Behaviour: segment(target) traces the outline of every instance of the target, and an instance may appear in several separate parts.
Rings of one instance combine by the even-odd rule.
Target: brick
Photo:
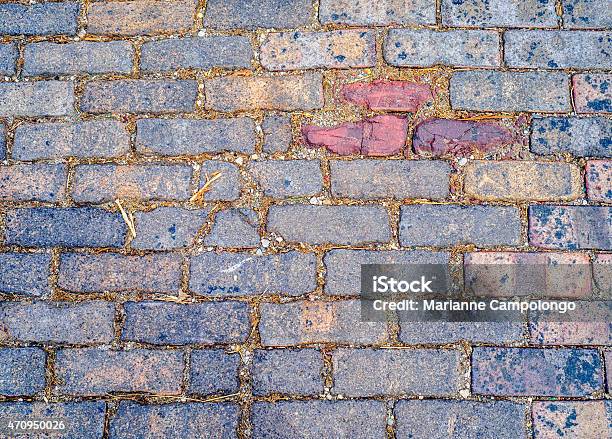
[[[488,401],[484,402],[468,401],[436,400],[404,400],[398,402],[394,409],[396,424],[397,437],[431,438],[436,437],[447,437],[451,435],[458,437],[494,437],[500,439],[513,439],[526,436],[526,428],[524,419],[525,405],[508,401]]]
[[[332,358],[334,383],[333,392],[339,394],[356,397],[361,397],[381,395],[449,395],[457,392],[459,381],[459,368],[460,352],[455,350],[422,349],[414,350],[392,349],[348,349],[340,348],[332,353]]]
[[[408,122],[406,118],[390,115],[379,115],[356,123],[350,122],[331,128],[308,125],[301,128],[307,145],[311,147],[324,147],[329,151],[341,155],[361,154],[371,156],[386,156],[399,153],[406,143]]]
[[[229,394],[236,393],[239,389],[239,381],[238,376],[241,359],[239,353],[233,353],[229,354],[219,349],[212,349],[208,350],[193,350],[191,353],[191,360],[190,381],[189,392],[206,395],[215,394]]]
[[[217,213],[211,230],[202,241],[202,244],[208,246],[233,247],[258,247],[260,243],[259,228],[259,216],[254,210],[246,208],[230,208]]]
[[[591,160],[586,163],[586,188],[589,200],[593,202],[601,202],[612,203],[612,161],[608,160]]]
[[[601,438],[610,436],[612,427],[609,426],[610,413],[612,413],[612,405],[610,401],[534,401],[532,407],[532,413],[534,437],[565,437],[588,438]]]
[[[612,46],[612,33],[608,32],[578,31],[552,31],[530,30],[511,30],[504,33],[504,55],[507,65],[511,67],[526,67],[558,69],[568,68],[589,69],[587,68],[603,69],[612,67],[612,57],[610,53]]]
[[[269,303],[262,303],[260,308],[261,318],[259,322],[259,329],[262,346],[290,346],[308,343],[372,344],[385,342],[388,338],[386,322],[363,322],[361,318],[361,308],[359,300],[326,302],[318,301],[300,301],[281,304]]]
[[[68,75],[114,73],[130,73],[132,69],[133,48],[130,43],[121,41],[113,42],[78,42],[63,44],[44,42],[30,44],[25,47],[24,75]]]
[[[45,361],[46,355],[44,351],[38,348],[0,348],[0,395],[9,396],[22,396],[33,395],[43,390],[45,386]]]
[[[253,382],[253,394],[258,395],[264,395],[275,393],[297,395],[318,395],[323,393],[324,385],[322,377],[323,365],[322,353],[314,349],[281,349],[279,350],[255,350],[253,354],[252,378]]]
[[[62,116],[74,114],[74,83],[67,81],[39,81],[35,82],[26,82],[14,83],[8,82],[0,83],[0,116],[7,117],[16,116],[14,117],[25,116],[29,117],[48,116]],[[51,4],[60,4],[58,3],[48,3]]]
[[[6,156],[6,128],[4,124],[0,123],[0,160],[5,160]]]
[[[171,207],[160,207],[148,212],[135,212],[136,237],[131,242],[131,247],[136,249],[151,250],[169,250],[188,247],[194,244],[196,235],[205,223],[211,208],[206,208],[193,210]]]
[[[209,302],[185,305],[165,302],[146,301],[148,302],[126,302],[125,307],[126,319],[121,339],[161,345],[178,345],[198,343],[214,344],[221,343],[238,343],[246,341],[249,334],[249,316],[247,304],[242,302]]]
[[[577,113],[612,113],[612,87],[610,87],[612,79],[612,75],[608,74],[584,74],[572,76],[574,105]]]
[[[64,349],[57,351],[55,369],[58,381],[56,392],[63,395],[105,395],[112,392],[140,392],[161,393],[169,395],[178,395],[181,391],[181,385],[184,366],[183,352],[177,351],[169,351],[138,349],[117,351],[83,348],[85,349]]]
[[[480,30],[462,30],[436,31],[428,29],[411,30],[407,29],[391,29],[384,42],[384,58],[390,64],[396,66],[412,66],[417,67],[439,65],[466,67],[500,66],[499,45],[499,37],[497,32]]]
[[[606,2],[602,2],[590,0],[563,0],[563,25],[567,28],[607,28],[612,27],[612,12]]]
[[[271,114],[273,115],[266,116],[262,124],[262,128],[264,135],[263,151],[268,153],[283,152],[288,150],[292,140],[292,135],[291,118],[289,114]]]
[[[6,231],[6,243],[10,245],[17,245],[29,247],[122,247],[126,237],[126,225],[119,213],[112,213],[103,209],[93,208],[51,208],[42,207],[17,209],[7,212],[5,221]]]
[[[554,117],[534,118],[532,123],[531,144],[531,151],[537,154],[569,153],[576,156],[583,157],[593,156],[598,157],[612,157],[612,123],[612,119],[597,117]]]
[[[190,112],[194,110],[197,93],[197,81],[191,80],[120,79],[122,80],[97,80],[88,82],[85,87],[81,101],[81,108],[82,112],[97,113],[169,113]],[[120,4],[130,4],[121,1]]]
[[[606,371],[611,371],[612,369],[612,351],[608,351],[604,353],[605,357],[605,365]],[[606,373],[607,381],[607,386],[608,390],[612,389],[612,374],[608,373]]]
[[[106,253],[97,255],[79,254],[62,254],[60,261],[60,268],[58,284],[60,288],[70,291],[79,292],[124,291],[131,291],[131,290],[156,293],[171,292],[177,292],[180,286],[181,272],[181,259],[178,255],[168,254],[155,254],[143,256],[128,256]]]
[[[555,2],[550,0],[468,0],[462,1],[442,0],[441,11],[443,25],[452,26],[481,27],[557,27],[557,17],[555,9]]]
[[[602,389],[603,383],[601,362],[597,351],[586,349],[543,349],[476,347],[472,354],[472,390],[474,394],[513,396],[587,396]]]
[[[514,138],[512,134],[507,128],[492,122],[444,119],[429,119],[417,124],[413,135],[412,144],[414,151],[418,154],[429,154],[435,157],[448,155],[453,156],[463,155],[468,156],[474,152],[487,153],[492,153],[513,142]]]
[[[252,411],[253,439],[294,437],[297,430],[304,439],[312,439],[324,437],[364,439],[386,439],[386,408],[384,402],[371,400],[335,401],[310,400],[304,401],[256,402],[253,406]]]
[[[343,86],[342,91],[343,98],[347,101],[356,105],[365,106],[371,110],[376,111],[390,111],[415,112],[424,104],[434,99],[429,85],[420,83],[405,81],[389,81],[377,80],[368,83],[358,82],[351,83]]]
[[[320,162],[319,160],[270,160],[268,161],[254,161],[250,162],[248,169],[255,181],[266,196],[276,198],[300,197],[318,195],[323,189],[323,179]]]
[[[462,341],[466,341],[472,343],[514,343],[523,341],[523,330],[521,321],[498,322],[456,322],[436,321],[432,322],[412,321],[400,321],[400,330],[399,339],[402,343],[411,344],[435,344],[456,343]]]
[[[97,2],[90,4],[87,13],[87,29],[89,34],[126,36],[141,35],[150,35],[186,31],[190,29],[192,25],[196,6],[195,2],[191,0],[132,0],[128,2],[111,1],[107,2]]]
[[[388,213],[382,206],[371,205],[367,206],[318,206],[293,204],[295,205],[271,206],[268,213],[267,221],[267,231],[281,235],[287,242],[304,242],[315,245],[331,244],[346,245],[357,245],[376,242],[388,242],[391,237],[391,232]]]
[[[236,152],[248,154],[255,152],[255,125],[251,118],[239,117],[232,119],[196,120],[188,119],[141,119],[137,121],[136,149],[140,152],[147,155],[179,156],[177,155],[196,155],[205,153],[230,152]]]
[[[67,173],[65,165],[30,164],[19,164],[10,166],[0,166],[0,201],[31,201],[54,202],[62,201],[65,197],[65,186],[67,177]]]
[[[470,162],[464,172],[464,190],[466,195],[481,200],[528,200],[533,201],[572,200],[582,196],[581,171],[576,165],[556,162],[532,162],[516,160],[494,162],[482,160]]]
[[[199,189],[206,183],[207,179],[219,171],[222,175],[214,182],[212,186],[204,195],[204,201],[230,201],[235,200],[240,197],[240,193],[242,185],[242,181],[238,167],[233,164],[221,161],[213,160],[202,162],[200,173]]]
[[[210,109],[225,112],[259,109],[288,111],[301,110],[310,110],[322,108],[324,103],[322,84],[322,77],[320,73],[308,73],[303,75],[234,77],[222,77],[205,80],[206,107]]]
[[[49,279],[51,258],[50,254],[44,253],[33,254],[13,253],[0,253],[0,292],[4,293],[34,296],[41,296],[51,294]]]
[[[476,71],[459,71],[454,73],[450,81],[451,105],[454,109],[459,109],[479,111],[510,112],[567,112],[571,111],[569,95],[569,79],[566,74],[554,72]]]
[[[4,44],[0,44],[0,75],[14,75],[16,72],[16,64],[18,56],[18,49],[16,43],[8,43]]]
[[[129,143],[130,136],[126,129],[124,124],[113,120],[92,120],[74,123],[25,123],[16,127],[12,156],[17,160],[56,159],[69,157],[88,158],[92,157],[99,158],[108,158],[120,156],[128,153],[130,149]]]
[[[238,296],[246,296],[266,294],[277,294],[300,295],[313,291],[316,287],[316,258],[314,254],[305,254],[295,251],[272,255],[258,256],[248,253],[208,252],[192,257],[191,264],[190,289],[198,294],[207,295]]]
[[[380,26],[398,24],[396,25],[436,24],[436,8],[434,4],[425,0],[415,0],[408,2],[401,0],[386,0],[382,1],[370,0],[359,1],[343,0],[322,0],[319,7],[319,19],[323,24],[332,23],[338,24]]]
[[[599,292],[601,297],[608,300],[612,300],[612,278],[609,273],[612,273],[612,253],[606,254],[596,254],[593,263],[593,277],[596,288]]]
[[[153,200],[185,200],[189,198],[192,169],[190,165],[161,165],[156,164],[128,165],[103,164],[101,165],[80,165],[76,167],[71,195],[75,202],[101,203],[118,199]]]
[[[529,242],[536,247],[571,250],[580,249],[612,249],[612,237],[610,233],[610,226],[612,219],[612,207],[532,205],[529,209]]]
[[[400,242],[402,246],[436,246],[441,247],[465,244],[473,244],[480,247],[503,245],[517,245],[520,240],[520,232],[521,226],[519,212],[516,208],[503,206],[473,206],[451,205],[406,205],[401,207],[400,232]]]
[[[247,29],[264,28],[293,28],[303,26],[309,21],[312,5],[310,0],[253,0],[246,2],[239,0],[208,0],[203,23],[205,28],[224,29],[243,28]]]
[[[3,329],[0,338],[4,341],[37,342],[71,344],[110,343],[114,338],[115,305],[111,303],[100,301],[89,301],[87,302],[75,303],[59,302],[55,303],[37,302],[32,303],[4,302],[0,304],[0,325]]]
[[[238,405],[226,403],[182,403],[146,405],[125,401],[120,403],[116,416],[110,421],[109,439],[133,439],[149,436],[153,434],[168,438],[173,437],[216,437],[225,439],[235,438],[240,412]]]
[[[341,30],[325,32],[285,32],[268,34],[261,47],[260,61],[264,68],[274,71],[323,68],[361,68],[374,66],[376,62],[376,48],[375,35],[373,31],[361,29],[354,30]]]
[[[11,35],[75,35],[77,30],[77,21],[80,7],[79,3],[73,2],[49,2],[45,3],[26,5],[14,3],[7,3],[0,5],[0,34]]]
[[[342,161],[334,160],[329,162],[331,175],[331,192],[334,197],[361,199],[372,199],[387,198],[404,199],[411,198],[444,199],[449,195],[449,187],[450,167],[446,162],[440,161],[368,160],[362,160]]]
[[[253,50],[248,37],[238,36],[213,36],[209,37],[201,37],[174,39],[146,42],[141,48],[141,71],[171,71],[179,69],[209,69],[216,67],[228,69],[241,68],[250,68]]]

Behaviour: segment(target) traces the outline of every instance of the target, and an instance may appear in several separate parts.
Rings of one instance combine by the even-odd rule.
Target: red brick
[[[434,99],[429,85],[405,81],[385,81],[379,80],[368,83],[364,83],[360,82],[349,84],[343,87],[342,92],[343,96],[347,101],[357,105],[364,106],[374,111],[391,111],[416,112],[422,104]]]
[[[586,169],[586,187],[589,200],[593,202],[599,202],[612,203],[612,160],[592,160],[587,162]]]

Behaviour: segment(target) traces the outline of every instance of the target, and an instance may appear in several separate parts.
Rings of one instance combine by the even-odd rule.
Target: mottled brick
[[[305,254],[295,251],[272,255],[258,256],[248,253],[208,252],[192,257],[191,264],[190,289],[198,294],[209,295],[235,296],[269,294],[279,294],[300,295],[313,291],[316,287],[316,258],[314,254]]]
[[[571,437],[576,438],[592,439],[609,437],[612,432],[612,427],[610,423],[610,414],[612,414],[612,405],[610,401],[535,401],[532,406],[532,414],[534,437],[539,438]]]
[[[569,95],[569,78],[565,73],[549,72],[482,71],[460,71],[453,73],[450,83],[451,99],[451,106],[455,109],[459,109],[479,111],[534,112],[567,112],[571,110]]]
[[[31,117],[46,116],[62,116],[74,114],[74,83],[67,81],[38,81],[36,82],[21,82],[17,83],[9,82],[0,83],[0,116],[8,117],[13,116],[27,116]],[[49,4],[59,4],[57,3],[46,3]]]
[[[529,209],[529,241],[532,245],[545,248],[570,250],[581,249],[612,249],[612,207],[531,205]]]
[[[296,205],[272,206],[269,210],[267,220],[267,230],[280,235],[288,242],[304,242],[316,245],[320,245],[329,243],[343,245],[356,245],[374,242],[388,242],[391,237],[391,232],[388,213],[382,206],[371,205],[367,206],[319,206],[294,204]]]
[[[47,2],[43,3],[27,5],[14,3],[7,3],[0,5],[0,34],[13,35],[75,35],[77,28],[77,22],[80,6],[78,2]]]
[[[229,394],[237,392],[239,388],[239,381],[238,376],[241,359],[239,353],[227,353],[219,349],[211,349],[209,350],[193,350],[191,353],[191,363],[189,392],[194,393],[207,395],[214,394]]]
[[[262,303],[260,307],[261,318],[259,322],[259,329],[262,345],[267,346],[287,346],[313,343],[371,344],[385,342],[388,338],[386,322],[364,322],[361,318],[361,308],[359,300],[326,302],[318,301],[300,301],[281,304],[269,303]]]
[[[205,208],[193,210],[171,207],[160,207],[151,211],[135,213],[136,236],[131,242],[131,247],[138,249],[161,250],[169,250],[179,248],[184,248],[193,245],[197,233],[205,223],[211,208]]]
[[[199,188],[203,187],[207,181],[207,179],[219,171],[221,176],[211,185],[203,197],[205,201],[231,201],[239,198],[242,185],[242,179],[238,168],[236,165],[222,161],[212,160],[204,162],[201,166]]]
[[[104,254],[62,254],[60,261],[60,268],[58,284],[60,288],[71,291],[80,292],[125,291],[140,291],[156,293],[161,292],[177,292],[180,286],[181,272],[181,257],[173,254],[156,254],[141,256],[128,256],[106,253]]]
[[[598,157],[612,157],[612,119],[601,117],[547,117],[543,118],[534,118],[532,123],[531,144],[531,151],[537,154],[569,153],[576,156],[585,157],[591,156]]]
[[[574,105],[577,113],[612,113],[612,75],[608,74],[582,74],[573,76],[573,91]]]
[[[299,110],[311,110],[321,108],[324,103],[322,84],[322,77],[320,73],[308,73],[303,75],[232,77],[222,77],[205,80],[206,106],[210,109],[226,112],[257,109],[290,111]]]
[[[6,149],[6,128],[4,124],[0,122],[0,160],[5,160],[7,154]]]
[[[567,28],[608,28],[612,27],[612,9],[607,1],[591,0],[563,0],[563,25]]]
[[[215,216],[214,223],[210,231],[201,242],[207,246],[234,247],[258,247],[260,243],[259,228],[259,216],[254,210],[246,208],[232,208],[220,211]]]
[[[191,80],[120,79],[122,80],[97,80],[86,83],[80,106],[82,111],[92,113],[169,113],[190,112],[194,110],[197,93],[197,81]],[[129,4],[124,1],[118,4]]]
[[[16,63],[18,56],[18,49],[16,43],[8,43],[4,44],[0,44],[0,75],[11,75],[15,74],[16,70]]]
[[[121,339],[163,345],[171,344],[176,345],[199,343],[213,344],[220,343],[239,343],[245,341],[249,333],[249,316],[247,304],[242,302],[209,302],[185,305],[166,302],[126,302],[125,307],[126,319]]]
[[[56,354],[55,370],[58,382],[56,390],[59,394],[70,395],[103,395],[113,392],[142,392],[161,393],[169,395],[176,395],[180,393],[184,364],[183,352],[177,351],[168,351],[139,349],[115,351],[86,348],[82,349],[60,349]]]
[[[441,11],[443,24],[449,26],[484,27],[557,27],[557,18],[554,0],[466,0],[462,1],[442,0]]]
[[[606,351],[604,355],[605,361],[605,368],[607,372],[606,374],[607,380],[607,386],[609,392],[612,388],[612,374],[609,373],[609,371],[612,371],[612,351]]]
[[[205,28],[221,29],[244,28],[248,29],[263,28],[293,28],[303,26],[309,21],[312,5],[310,0],[251,0],[247,2],[240,0],[208,0],[206,7],[206,11],[203,22]]]
[[[497,206],[429,205],[407,205],[401,207],[400,232],[400,242],[402,246],[449,246],[461,244],[473,244],[480,247],[503,245],[515,245],[519,244],[521,227],[519,213],[515,207]]]
[[[17,209],[7,212],[5,221],[6,229],[6,244],[17,245],[28,247],[120,247],[124,244],[127,228],[120,214],[97,208],[51,208],[42,207]]]
[[[282,349],[280,350],[255,350],[253,356],[252,374],[253,378],[253,394],[258,395],[266,395],[272,393],[299,395],[318,395],[323,393],[324,385],[322,377],[323,365],[322,353],[314,349]]]
[[[472,354],[472,391],[476,394],[514,396],[587,396],[602,389],[603,383],[601,362],[597,351],[586,349],[543,349],[476,347]]]
[[[316,195],[323,190],[323,177],[319,160],[270,160],[268,161],[252,161],[249,165],[248,169],[256,182],[265,195],[274,198],[282,198],[308,196]]]
[[[436,24],[436,5],[426,0],[414,0],[407,2],[403,0],[364,0],[360,1],[346,0],[321,0],[319,8],[319,20],[324,24],[330,23],[354,25],[374,25],[379,26],[397,24],[401,25],[430,24]]]
[[[390,64],[396,66],[430,66],[439,64],[456,66],[473,67],[500,66],[499,50],[499,37],[496,31],[464,30],[436,31],[428,29],[413,30],[409,29],[391,29],[384,42],[384,58]]]
[[[273,114],[265,117],[261,127],[264,134],[264,138],[263,151],[268,153],[283,152],[287,151],[292,140],[292,135],[291,118],[289,114]]]
[[[361,68],[374,66],[376,62],[376,50],[375,35],[373,31],[362,29],[343,30],[324,32],[285,32],[268,34],[261,47],[260,61],[263,67],[271,71],[322,68]]]
[[[179,69],[210,69],[214,67],[219,67],[228,69],[241,68],[250,68],[253,50],[248,37],[238,36],[212,36],[208,37],[201,37],[174,39],[169,39],[158,41],[153,41],[143,44],[141,51],[141,71],[171,71]]]
[[[69,157],[90,158],[88,157],[105,158],[120,156],[128,153],[130,149],[129,145],[130,137],[123,123],[112,120],[93,120],[74,123],[25,123],[16,127],[12,155],[15,160],[56,159]]]
[[[497,322],[457,322],[435,321],[431,322],[411,321],[400,321],[400,329],[399,340],[404,343],[409,344],[436,344],[455,343],[461,341],[465,341],[473,343],[502,343],[523,342],[523,323],[519,321]]]
[[[45,362],[46,354],[42,349],[36,348],[0,348],[0,395],[9,396],[20,396],[33,395],[43,390],[45,386]]]
[[[612,253],[600,253],[595,256],[593,263],[593,277],[596,288],[604,299],[612,300],[612,276],[609,275],[612,273]]]
[[[368,83],[360,82],[356,82],[348,84],[342,87],[342,95],[345,100],[356,105],[365,106],[371,110],[378,111],[390,111],[415,112],[424,104],[432,100],[433,96],[430,86],[427,84],[405,81],[392,81],[376,80]]]
[[[5,293],[33,296],[41,296],[49,294],[51,291],[49,283],[49,279],[51,258],[50,254],[44,253],[33,254],[13,253],[0,253],[0,292]]]
[[[95,42],[85,41],[61,44],[47,42],[33,43],[26,46],[24,58],[24,75],[63,75],[86,74],[117,73],[130,73],[132,68],[133,47],[127,42],[120,41],[106,42]]]
[[[589,200],[595,202],[601,202],[612,203],[612,161],[608,160],[592,160],[587,162],[585,170],[586,188]]]
[[[65,165],[40,164],[18,164],[9,166],[0,166],[0,201],[31,201],[54,202],[62,201],[65,197],[65,188],[67,176],[67,170]]]

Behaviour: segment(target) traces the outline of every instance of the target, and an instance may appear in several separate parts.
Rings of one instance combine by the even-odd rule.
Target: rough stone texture
[[[75,35],[77,28],[77,22],[80,6],[78,2],[48,2],[44,3],[27,5],[14,3],[5,3],[0,6],[0,34],[11,35]]]
[[[6,151],[6,138],[5,140],[6,132],[6,126],[2,123],[0,123],[0,160],[5,160],[7,154]]]
[[[260,237],[258,232],[259,226],[259,216],[254,210],[245,208],[231,208],[218,212],[215,216],[214,223],[210,231],[202,241],[205,246],[233,247],[258,247],[260,243]]]
[[[313,291],[316,287],[316,258],[314,254],[305,254],[294,251],[273,255],[258,256],[247,253],[221,253],[207,252],[191,258],[190,289],[198,294],[207,295],[238,296],[268,294],[277,294],[300,295]]]
[[[408,2],[400,0],[321,0],[319,8],[319,20],[324,24],[331,23],[353,25],[419,25],[436,24],[436,5],[426,0],[412,0]]]
[[[564,27],[569,28],[608,28],[612,27],[612,11],[608,1],[589,0],[563,0],[563,19]]]
[[[502,245],[518,245],[520,235],[520,223],[519,212],[515,207],[497,206],[428,205],[407,205],[401,207],[400,232],[400,242],[402,246],[431,246],[442,247],[460,244],[473,244],[479,247]]]
[[[379,206],[323,206],[301,205],[271,206],[268,213],[267,231],[281,235],[287,242],[305,242],[315,245],[320,245],[330,243],[342,245],[355,245],[373,242],[389,242],[391,235],[388,212]]]
[[[204,201],[231,201],[239,198],[242,185],[242,180],[240,176],[239,169],[233,164],[221,161],[210,160],[212,161],[206,161],[202,164],[200,174],[200,188],[205,184],[208,178],[212,177],[215,173],[220,172],[222,176],[216,180],[204,195]]]
[[[608,371],[612,370],[612,351],[608,351],[604,354],[605,356],[605,365],[606,371]],[[612,376],[608,373],[606,373],[607,379],[607,387],[608,389],[612,388]]]
[[[323,68],[343,68],[370,67],[376,65],[376,45],[374,32],[364,29],[358,30],[343,30],[324,32],[286,32],[269,34],[261,47],[260,61],[264,68],[274,71]]]
[[[50,271],[51,255],[47,253],[30,254],[14,253],[9,252],[7,253],[0,253],[0,292],[5,293],[34,296],[41,296],[50,294],[49,275]]]
[[[61,116],[74,114],[74,83],[67,81],[41,81],[39,82],[26,82],[14,83],[6,82],[0,83],[0,116],[6,117],[17,116],[29,116],[33,117],[44,116]],[[61,4],[59,3],[47,3],[50,4]]]
[[[0,44],[0,75],[11,75],[15,74],[16,70],[16,64],[18,56],[18,46],[14,43],[7,43],[3,44]]]
[[[269,161],[254,161],[250,163],[248,169],[251,174],[258,185],[263,191],[266,196],[277,198],[300,197],[318,195],[323,189],[323,179],[320,162],[319,160],[271,160]]]
[[[371,110],[376,111],[390,111],[415,112],[424,104],[432,100],[433,96],[429,85],[415,82],[403,81],[386,81],[378,80],[366,83],[356,82],[345,85],[342,89],[342,94],[345,100],[356,105],[365,106]]]
[[[0,166],[0,202],[5,201],[28,201],[59,202],[64,200],[65,196],[65,188],[67,176],[67,171],[65,165],[29,164],[19,164],[10,166]]]
[[[492,67],[500,65],[499,48],[499,38],[496,31],[464,30],[436,31],[428,29],[413,30],[409,29],[391,29],[384,42],[384,58],[389,64],[402,67],[407,66],[431,66],[439,64],[462,67]]]
[[[442,0],[441,6],[442,24],[449,26],[485,27],[557,27],[557,16],[555,10],[555,2],[551,0],[465,0],[461,1],[451,0]]]
[[[292,28],[304,25],[308,22],[311,12],[311,0],[253,0],[246,2],[239,0],[208,0],[203,23],[205,28],[222,29],[244,28],[248,29],[263,28]]]
[[[602,297],[608,300],[612,300],[612,278],[609,273],[612,273],[612,253],[600,253],[595,256],[593,263],[593,276],[596,288],[600,293]]]
[[[585,178],[586,182],[586,188],[589,200],[593,202],[599,202],[612,203],[612,161],[608,160],[592,160],[587,162],[585,170],[586,174]]]
[[[7,396],[26,396],[33,395],[43,390],[45,386],[45,360],[46,354],[42,349],[36,348],[0,348],[0,395]]]
[[[522,322],[518,321],[504,322],[456,322],[436,321],[434,322],[400,321],[400,329],[399,340],[404,343],[411,344],[434,344],[455,343],[459,341],[466,341],[472,343],[504,343],[521,342],[523,339],[523,333]]]
[[[532,123],[531,144],[531,151],[538,154],[568,153],[581,157],[612,157],[612,119],[601,117],[573,117],[556,117],[534,118]]]
[[[534,401],[532,408],[533,429],[535,437],[564,437],[587,438],[601,438],[610,436],[611,429],[609,422],[612,406],[611,401]]]
[[[608,74],[582,74],[573,76],[573,95],[576,112],[581,113],[612,113],[612,75]]]
[[[206,395],[215,394],[229,394],[237,392],[239,388],[238,369],[240,365],[240,355],[237,353],[227,353],[219,349],[212,349],[208,350],[192,350],[191,357],[190,382],[189,392]]]
[[[262,124],[262,128],[264,135],[263,151],[268,153],[283,152],[287,151],[292,140],[291,119],[288,114],[275,114],[266,116]]]
[[[322,376],[323,366],[322,353],[314,349],[282,349],[280,350],[255,350],[253,356],[253,394],[258,395],[266,395],[272,393],[299,395],[318,395],[323,393],[324,385]]]
[[[193,210],[171,207],[160,207],[148,212],[136,212],[134,216],[136,228],[136,236],[131,242],[131,247],[136,249],[167,250],[182,248],[193,245],[197,233],[205,223],[211,208],[205,208]]]

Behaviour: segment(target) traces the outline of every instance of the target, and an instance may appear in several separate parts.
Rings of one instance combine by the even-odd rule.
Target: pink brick
[[[414,112],[424,103],[434,98],[429,85],[416,83],[405,81],[374,81],[370,83],[357,83],[349,84],[343,87],[342,92],[344,97],[347,101],[357,105],[364,106],[375,111],[391,111]]]
[[[20,164],[9,166],[0,166],[0,201],[32,201],[55,202],[62,201],[65,197],[66,169],[65,165],[43,164]]]
[[[589,200],[595,202],[604,202],[608,203],[612,202],[612,160],[592,160],[587,162],[586,169],[586,187]]]
[[[598,439],[611,436],[612,427],[608,420],[612,409],[612,401],[535,401],[532,407],[534,438],[562,438]]]
[[[575,109],[577,113],[612,113],[612,74],[588,74],[575,75],[572,80],[573,84],[573,96]]]

